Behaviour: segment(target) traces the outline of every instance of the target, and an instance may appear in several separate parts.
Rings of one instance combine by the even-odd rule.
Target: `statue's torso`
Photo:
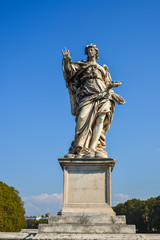
[[[96,94],[102,92],[106,89],[105,78],[105,70],[98,64],[93,65],[95,66],[91,66],[87,68],[83,71],[83,73],[79,78],[80,85],[78,89],[78,95],[82,97],[83,96],[89,96],[93,94]]]

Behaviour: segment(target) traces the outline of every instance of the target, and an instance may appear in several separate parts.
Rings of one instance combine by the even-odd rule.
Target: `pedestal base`
[[[126,221],[125,216],[117,216],[111,207],[111,172],[115,164],[115,160],[110,158],[100,159],[72,159],[64,158],[58,160],[64,172],[64,181],[63,202],[62,215],[50,217],[48,224],[40,224],[38,230],[37,239],[74,240],[83,240],[81,239],[90,240],[143,240],[142,236],[136,234],[136,230],[134,225],[126,225]]]
[[[73,233],[82,234],[121,234],[119,233],[127,234],[131,234],[135,233],[135,226],[133,225],[126,225],[126,223],[125,216],[110,216],[107,214],[103,215],[95,216],[58,216],[50,217],[49,220],[49,224],[40,224],[39,227],[39,233],[56,233],[75,234]]]
[[[111,172],[113,169],[116,160],[110,158],[98,159],[76,159],[60,158],[59,162],[64,172],[64,183],[63,198],[63,202],[62,215],[73,215],[71,216],[78,215],[80,216],[85,215],[87,216],[92,215],[97,215],[104,214],[115,215],[115,214],[111,207]]]

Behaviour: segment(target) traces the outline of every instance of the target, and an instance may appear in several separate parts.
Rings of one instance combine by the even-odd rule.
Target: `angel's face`
[[[89,47],[91,48],[88,48],[87,54],[89,58],[97,57],[96,56],[96,51],[93,47]]]

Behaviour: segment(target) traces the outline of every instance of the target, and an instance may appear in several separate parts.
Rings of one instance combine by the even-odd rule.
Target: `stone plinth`
[[[62,215],[93,215],[106,214],[115,215],[115,214],[111,207],[111,172],[113,169],[116,160],[110,158],[98,159],[82,159],[84,158],[76,159],[60,158],[59,162],[64,172],[64,181],[63,198],[63,202]]]
[[[0,240],[22,240],[26,239],[35,240],[160,240],[160,234],[97,234],[99,233],[93,234],[89,234],[85,233],[81,234],[73,233],[74,234],[62,233],[34,233],[34,231],[33,229],[33,233],[27,233],[27,231],[23,233],[9,232],[0,232]]]
[[[76,234],[74,233],[81,234],[114,234],[120,233],[127,234],[131,234],[135,233],[135,226],[133,225],[126,225],[126,223],[125,216],[113,216],[106,214],[102,215],[92,216],[54,216],[50,218],[49,219],[49,223],[47,224],[40,224],[39,227],[39,233],[59,233]]]
[[[63,205],[61,216],[53,216],[49,217],[48,224],[39,224],[38,234],[33,238],[36,239],[75,240],[94,240],[141,240],[144,238],[140,235],[136,235],[135,225],[127,225],[125,216],[117,216],[111,207],[111,172],[115,164],[115,160],[110,158],[98,159],[76,159],[60,158],[59,162],[64,173]]]

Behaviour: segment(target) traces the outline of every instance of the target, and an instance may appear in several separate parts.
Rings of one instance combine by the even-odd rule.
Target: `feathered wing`
[[[104,64],[102,67],[104,68],[105,72],[105,80],[106,86],[108,82],[112,82],[112,80],[109,69],[107,66],[107,65]]]
[[[113,101],[118,104],[121,105],[121,104],[125,104],[125,101],[123,97],[115,93],[114,94],[114,90],[111,95],[112,97],[112,101]],[[112,82],[112,81],[111,77],[110,72],[107,66],[104,64],[103,67],[105,69],[106,73],[106,84],[108,82]]]

